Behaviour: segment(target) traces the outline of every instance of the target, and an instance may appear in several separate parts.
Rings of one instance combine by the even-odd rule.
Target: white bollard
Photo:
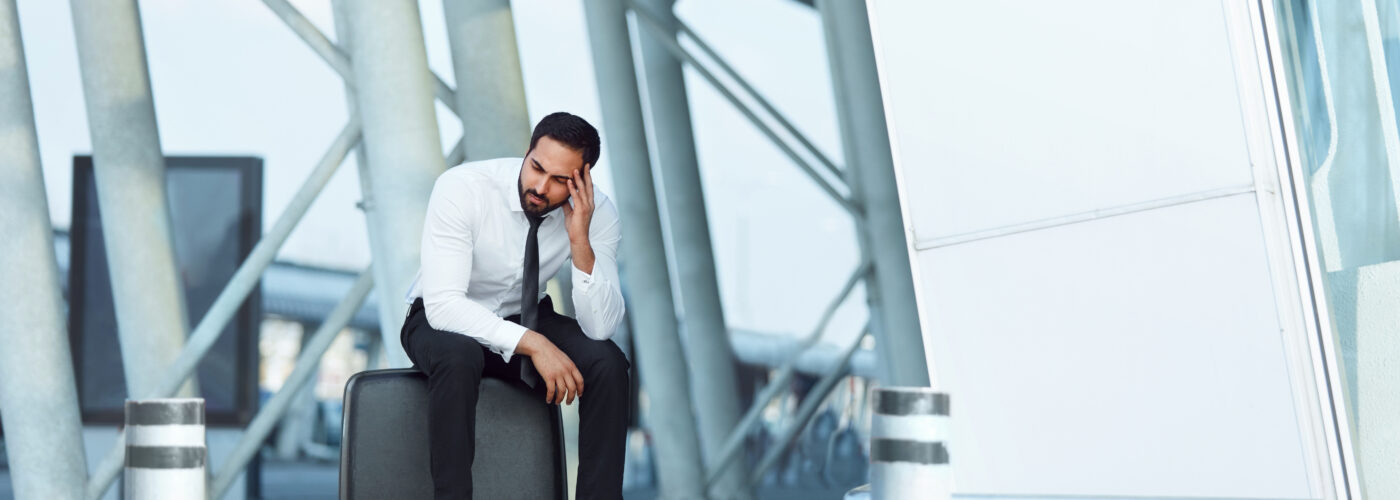
[[[872,500],[946,500],[951,498],[952,480],[946,443],[948,436],[949,397],[928,387],[880,387],[872,390],[872,411],[870,453],[870,491]]]
[[[171,399],[127,400],[125,408],[126,434],[126,450],[124,484],[124,498],[128,500],[150,500],[205,499],[207,488],[205,422],[204,400],[199,398],[169,398]]]

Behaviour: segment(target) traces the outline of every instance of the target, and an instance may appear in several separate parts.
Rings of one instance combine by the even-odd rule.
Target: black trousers
[[[429,377],[429,424],[432,475],[437,499],[470,499],[472,489],[470,469],[474,457],[475,431],[475,412],[480,381],[483,376],[519,381],[520,369],[514,359],[510,364],[469,336],[431,328],[423,311],[422,299],[418,299],[411,307],[401,332],[401,342],[415,367]],[[537,331],[547,338],[573,361],[585,380],[584,394],[580,398],[579,458],[576,499],[622,499],[621,492],[629,398],[629,364],[622,352],[611,340],[597,341],[586,336],[575,319],[555,313],[550,297],[540,302]],[[543,405],[546,388],[542,381],[536,390]],[[537,471],[521,471],[521,482]],[[504,319],[518,323],[518,314]]]

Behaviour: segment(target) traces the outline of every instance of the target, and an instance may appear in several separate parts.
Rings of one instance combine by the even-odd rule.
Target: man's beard
[[[561,206],[569,200],[567,198],[556,204],[552,205],[548,205],[542,209],[534,209],[528,202],[527,195],[533,195],[547,202],[549,200],[532,189],[526,191],[518,176],[517,183],[520,205],[527,215],[539,217],[545,215]]]

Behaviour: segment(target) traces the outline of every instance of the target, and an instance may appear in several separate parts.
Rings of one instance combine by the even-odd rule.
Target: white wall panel
[[[932,363],[954,403],[955,440],[951,448],[959,493],[1306,498],[1305,467],[1254,196],[1245,194],[919,252],[925,306],[931,324],[924,326]]]
[[[1252,54],[1254,47],[1232,47],[1230,42],[1253,39],[1252,27],[1229,0],[1132,1],[1068,0],[1060,2],[869,0],[884,97],[911,241],[925,344],[936,385],[952,394],[953,408],[950,451],[958,495],[967,498],[1144,498],[1312,499],[1325,488],[1327,465],[1312,440],[1322,433],[1306,356],[1303,319],[1278,307],[1305,300],[1286,275],[1294,257],[1278,237],[1279,213],[1259,213],[1283,207],[1255,199],[1255,182],[1272,185],[1269,137],[1246,137],[1244,108],[1257,130],[1273,120],[1259,101],[1261,78],[1254,61],[1233,61],[1231,55]],[[1175,201],[1123,213],[1121,207],[1175,197]]]
[[[1009,0],[948,1],[876,0],[872,3],[884,79],[898,156],[904,163],[908,207],[919,215],[912,230],[919,241],[1114,206],[1251,183],[1240,110],[1220,0],[1129,1],[1115,0],[1072,0],[1045,2]]]

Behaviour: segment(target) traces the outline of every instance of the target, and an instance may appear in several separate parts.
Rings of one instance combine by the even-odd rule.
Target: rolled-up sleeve
[[[591,275],[581,270],[571,262],[573,287],[572,296],[578,322],[585,335],[596,340],[605,340],[612,336],[621,322],[625,312],[625,308],[618,275],[617,252],[621,237],[621,227],[617,209],[610,199],[605,198],[596,207],[590,226],[589,237],[595,259]]]
[[[436,182],[430,196],[423,229],[420,260],[422,268],[420,281],[427,321],[433,328],[469,336],[500,355],[508,362],[526,329],[518,324],[506,321],[487,308],[467,296],[471,276],[474,241],[481,211],[477,204],[481,197],[476,195],[482,186],[472,184],[472,177],[443,175]]]

